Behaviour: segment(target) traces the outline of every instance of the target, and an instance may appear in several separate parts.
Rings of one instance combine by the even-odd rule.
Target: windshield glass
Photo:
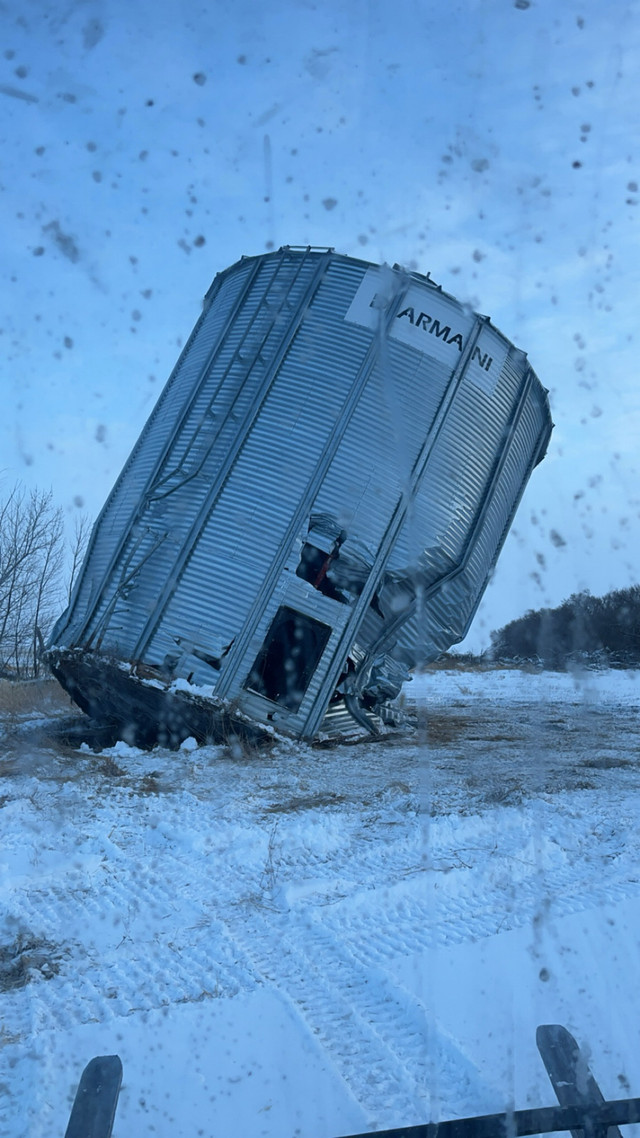
[[[639,161],[636,124],[640,57],[637,4],[527,0],[442,5],[239,0],[190,9],[172,0],[95,0],[63,5],[30,0],[3,5],[0,94],[3,111],[2,326],[4,365],[0,502],[0,823],[0,963],[2,1130],[12,1138],[64,1131],[82,1069],[92,1056],[120,1054],[125,1070],[113,1134],[198,1135],[233,1127],[252,1136],[322,1138],[556,1102],[535,1042],[538,1024],[564,1024],[586,1050],[605,1099],[639,1094],[637,881],[638,535],[638,386],[635,376]],[[422,521],[436,500],[455,526],[485,524],[463,463],[424,467],[424,507],[412,507],[425,416],[447,407],[436,364],[422,365],[408,333],[383,339],[367,400],[338,386],[345,370],[387,312],[428,333],[412,297],[436,284],[468,330],[485,314],[503,354],[523,352],[547,393],[555,428],[517,484],[469,609],[469,635],[454,591],[432,610],[442,640],[417,632],[410,651],[390,638],[403,605],[424,616],[435,577],[459,571],[443,525],[427,543]],[[264,287],[269,320],[219,356],[239,387],[219,433],[220,396],[174,408],[164,384],[184,366],[203,307],[231,340],[222,274],[244,258],[265,258],[290,245],[304,263],[288,297]],[[327,478],[330,446],[319,441],[314,493],[291,509],[291,542],[279,565],[267,542],[319,423],[329,432],[359,408],[370,475]],[[510,437],[487,408],[457,430],[473,456],[497,434],[486,483],[497,487]],[[218,735],[173,729],[154,694],[168,691],[209,717],[218,685]],[[347,340],[319,346],[325,272],[340,291],[350,272],[360,273],[338,315]],[[113,708],[132,673],[145,688],[145,732],[126,732]],[[396,552],[348,528],[358,509],[374,526],[401,505]],[[269,425],[256,467],[239,468],[233,447],[253,415]],[[162,474],[128,457],[161,421]],[[247,608],[237,632],[199,599],[209,590]],[[430,313],[437,352],[466,350],[462,332]],[[57,668],[68,694],[48,675],[45,652],[65,649],[88,675]],[[295,364],[301,377],[274,411],[269,383]],[[192,554],[211,517],[219,525],[208,562]],[[355,741],[329,729],[327,711],[359,727]],[[228,734],[230,707],[261,730]],[[174,510],[176,481],[202,498]],[[130,506],[109,496],[115,484],[136,490]],[[339,663],[328,660],[365,612]],[[482,344],[474,361],[487,370],[497,353]],[[477,406],[495,390],[485,377]],[[156,621],[157,600],[174,623]]]

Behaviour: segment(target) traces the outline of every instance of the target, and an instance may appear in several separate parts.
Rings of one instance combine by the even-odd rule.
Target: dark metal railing
[[[577,1138],[621,1138],[618,1126],[640,1121],[640,1097],[606,1101],[588,1066],[586,1058],[571,1034],[561,1025],[540,1025],[536,1034],[537,1045],[560,1105],[458,1119],[353,1135],[348,1138],[504,1138],[567,1131]],[[122,1079],[122,1063],[117,1055],[92,1058],[83,1072],[64,1138],[110,1138]]]

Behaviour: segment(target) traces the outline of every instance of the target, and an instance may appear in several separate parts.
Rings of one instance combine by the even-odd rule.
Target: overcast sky
[[[527,354],[550,395],[556,426],[548,457],[535,472],[469,640],[474,648],[486,642],[488,631],[530,607],[557,603],[578,588],[599,593],[640,580],[638,461],[640,402],[637,363],[640,53],[639,4],[612,0],[478,0],[435,4],[432,0],[212,1],[205,8],[172,0],[19,0],[0,4],[1,189],[2,469],[5,489],[17,480],[51,490],[71,521],[76,512],[97,514],[187,339],[213,275],[238,259],[286,244],[333,246],[340,252],[416,268],[486,315]]]

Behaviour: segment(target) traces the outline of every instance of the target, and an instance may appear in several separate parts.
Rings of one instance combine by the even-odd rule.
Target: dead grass
[[[443,656],[437,660],[416,669],[416,674],[425,674],[438,671],[453,671],[462,673],[469,672],[478,673],[496,671],[519,671],[529,674],[540,674],[544,669],[542,664],[531,661],[522,660],[518,661],[493,660],[483,657],[475,657],[469,654],[459,654],[451,653]]]
[[[16,681],[0,679],[0,715],[9,718],[27,717],[36,714],[50,715],[59,714],[68,714],[74,705],[54,677],[49,676],[38,680]]]
[[[0,945],[0,992],[21,988],[37,977],[50,979],[59,972],[62,952],[53,945],[26,932],[20,932],[11,944]]]
[[[451,714],[439,714],[428,711],[418,713],[418,726],[421,733],[430,744],[447,744],[453,742],[468,731],[472,724],[471,720],[466,716]]]
[[[289,813],[341,804],[347,801],[346,796],[331,792],[320,792],[314,795],[295,797],[281,803],[274,803],[265,809],[266,814]]]
[[[503,742],[513,743],[521,741],[519,736],[505,734],[489,734],[470,734],[465,737],[471,742],[492,742],[490,743]]]
[[[601,770],[614,769],[627,767],[633,765],[631,760],[617,755],[611,756],[600,756],[589,759],[583,760],[581,766],[588,769]]]
[[[509,806],[520,805],[523,799],[522,788],[519,781],[514,779],[507,779],[499,785],[495,785],[487,789],[484,798],[485,802],[489,805],[500,805]]]
[[[152,771],[145,774],[134,789],[140,794],[145,795],[156,795],[161,793],[162,787],[159,780],[162,776],[160,771]]]
[[[106,755],[94,756],[99,760],[96,765],[96,769],[102,774],[110,778],[119,778],[126,774],[125,770],[119,766],[112,756]]]

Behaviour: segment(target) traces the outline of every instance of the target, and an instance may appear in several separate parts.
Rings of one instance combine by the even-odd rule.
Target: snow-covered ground
[[[289,742],[259,754],[214,747],[145,753],[120,744],[98,755],[53,744],[42,720],[6,724],[0,764],[0,1132],[10,1138],[63,1134],[80,1071],[92,1055],[118,1052],[125,1069],[114,1134],[175,1138],[236,1132],[247,1138],[328,1138],[374,1128],[555,1102],[534,1044],[537,1023],[561,1022],[591,1049],[594,1074],[608,1098],[640,1093],[640,724],[640,674],[617,672],[570,676],[508,672],[435,672],[408,685],[407,698],[420,711],[417,731],[378,742],[320,749]]]

